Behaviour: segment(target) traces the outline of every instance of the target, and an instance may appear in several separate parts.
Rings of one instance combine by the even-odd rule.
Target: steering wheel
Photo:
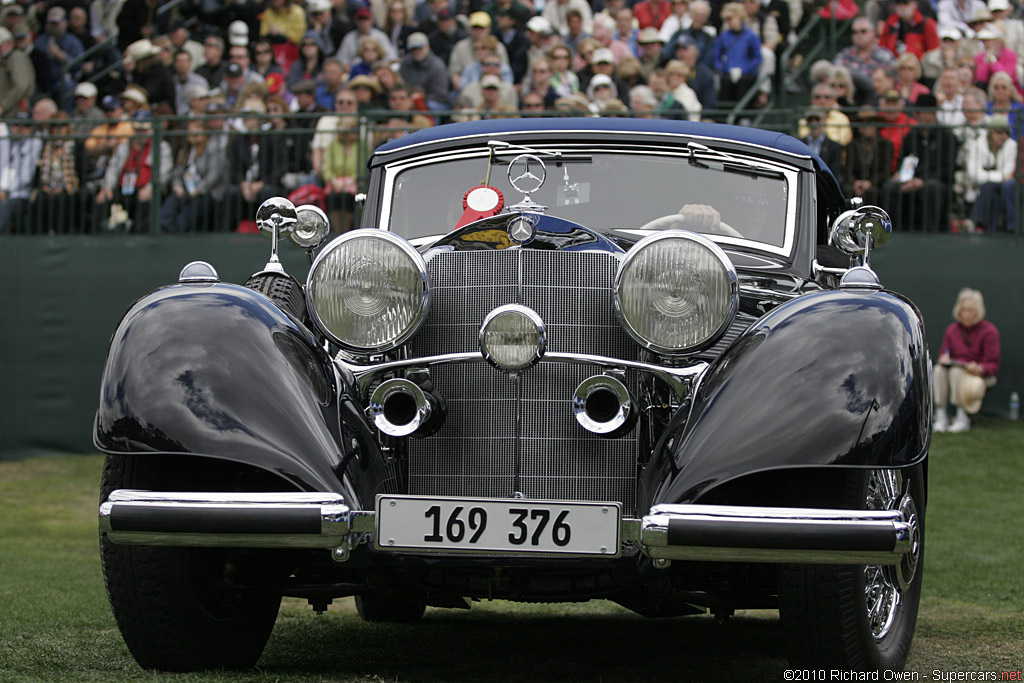
[[[681,214],[675,213],[653,219],[639,228],[641,230],[666,230],[674,228],[693,230],[692,224],[688,223]],[[723,221],[719,222],[705,230],[694,230],[697,232],[701,232],[713,234],[718,234],[740,238],[744,237],[742,233]]]

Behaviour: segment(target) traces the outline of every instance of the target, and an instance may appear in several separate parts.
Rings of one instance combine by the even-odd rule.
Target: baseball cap
[[[372,13],[370,9],[366,7],[361,7],[355,11],[354,18],[357,19],[372,18]]]
[[[225,74],[229,77],[241,77],[244,73],[243,69],[240,64],[234,62],[230,62],[228,66]]]
[[[991,11],[995,11],[1008,10],[1012,8],[1008,0],[988,0],[988,9]]]
[[[527,29],[536,33],[547,35],[554,32],[551,24],[549,20],[541,16],[532,16],[526,24]]]
[[[414,32],[408,36],[406,43],[407,49],[417,49],[429,45],[428,37],[423,32]]]
[[[594,50],[591,56],[591,60],[592,64],[607,63],[614,63],[614,53],[608,48],[599,48]]]
[[[958,40],[962,38],[962,35],[960,31],[957,27],[949,25],[940,25],[938,28],[938,36],[942,39]]]
[[[501,81],[499,77],[493,74],[485,74],[480,80],[481,88],[500,88]]]
[[[809,122],[813,120],[822,121],[826,120],[826,115],[825,111],[821,108],[817,107],[812,108],[808,109],[805,115],[805,119]]]
[[[660,43],[664,42],[660,35],[658,30],[652,26],[647,26],[640,34],[637,40],[641,44],[647,44]]]
[[[198,99],[208,98],[210,93],[208,88],[201,84],[194,84],[186,88],[185,95],[188,102]]]
[[[1000,39],[1004,38],[1002,32],[990,25],[986,25],[976,33],[976,38],[980,40],[985,40]]]
[[[490,28],[491,24],[491,17],[487,12],[481,11],[470,13],[469,18],[469,26],[471,27]]]
[[[76,85],[74,92],[75,97],[96,97],[98,94],[98,88],[92,83],[88,82],[84,82]]]
[[[676,49],[683,47],[695,46],[696,42],[694,38],[688,33],[681,33],[676,40]]]
[[[293,84],[290,89],[291,92],[296,95],[301,94],[315,94],[317,87],[316,83],[313,81],[308,79],[304,79]]]
[[[100,101],[100,106],[104,111],[111,112],[121,107],[121,103],[120,99],[113,95],[107,95]]]
[[[229,45],[234,46],[247,46],[249,42],[249,28],[243,21],[237,20],[229,24],[228,33]]]
[[[128,85],[120,96],[120,100],[130,100],[145,108],[149,107],[148,93],[141,86],[133,85]]]
[[[330,10],[331,6],[330,0],[309,0],[307,7],[311,13],[315,13]]]

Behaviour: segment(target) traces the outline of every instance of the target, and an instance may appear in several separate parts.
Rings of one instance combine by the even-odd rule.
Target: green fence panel
[[[258,235],[232,234],[198,235],[94,236],[0,236],[0,251],[6,263],[0,275],[5,327],[0,337],[3,381],[0,385],[0,460],[53,451],[83,453],[92,452],[91,435],[100,377],[109,338],[123,314],[136,298],[155,288],[175,282],[180,269],[191,260],[202,259],[214,265],[223,280],[240,283],[264,266],[269,256],[269,241]],[[909,296],[924,313],[930,349],[936,352],[959,288],[971,285],[985,294],[989,318],[1001,329],[1004,366],[997,384],[985,399],[984,413],[1005,416],[1010,391],[1024,389],[1024,363],[1019,352],[1024,326],[1021,317],[1023,241],[1008,236],[897,234],[874,257],[874,265],[886,287]],[[303,281],[309,267],[305,254],[285,243],[280,255],[288,271]]]
[[[1013,235],[932,235],[895,233],[890,241],[873,255],[872,264],[887,289],[907,295],[919,307],[924,317],[929,348],[935,359],[945,330],[952,320],[952,310],[958,293],[964,286],[978,289],[984,296],[988,319],[1000,329],[1002,366],[997,383],[986,395],[982,409],[984,414],[1006,417],[1011,391],[1024,391],[1024,358],[1021,353],[1024,336],[1024,319],[1020,317],[1024,296],[1024,271],[1021,267],[1024,257],[1024,243]]]
[[[138,297],[155,288],[175,282],[182,267],[192,260],[206,260],[216,268],[222,280],[240,283],[265,265],[270,255],[270,241],[257,234],[176,236],[0,236],[0,251],[6,264],[0,276],[3,295],[4,329],[0,337],[3,381],[0,385],[0,459],[42,452],[92,452],[92,422],[98,399],[99,380],[109,340],[122,315]],[[308,270],[307,255],[286,242],[279,253],[289,272],[302,280]]]

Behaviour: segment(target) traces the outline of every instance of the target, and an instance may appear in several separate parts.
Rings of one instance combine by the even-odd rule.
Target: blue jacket
[[[714,49],[714,67],[720,73],[726,76],[731,68],[739,67],[744,75],[756,75],[762,61],[760,39],[748,28],[744,27],[738,32],[723,30],[716,39]]]

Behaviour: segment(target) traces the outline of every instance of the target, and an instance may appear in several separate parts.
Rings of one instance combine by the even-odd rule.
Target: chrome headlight
[[[695,233],[680,231],[665,231],[648,236],[636,244],[628,253],[618,269],[615,282],[615,307],[620,320],[627,331],[636,341],[655,352],[667,354],[691,352],[705,348],[714,342],[728,327],[735,315],[739,305],[738,282],[734,266],[722,250],[708,239]]]
[[[393,233],[376,229],[362,229],[347,233],[330,243],[313,263],[308,279],[306,292],[308,307],[315,322],[334,341],[351,350],[359,352],[380,352],[392,349],[407,341],[421,326],[429,311],[431,297],[426,265],[420,254],[406,241]]]
[[[480,347],[484,358],[495,367],[507,372],[519,372],[533,365],[542,358],[546,351],[547,337],[546,327],[538,314],[527,307],[515,304],[508,304],[494,309],[484,319],[479,334]]]

